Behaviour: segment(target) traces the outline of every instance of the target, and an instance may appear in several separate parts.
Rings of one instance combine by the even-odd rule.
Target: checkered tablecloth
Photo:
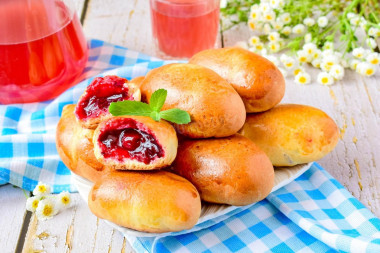
[[[178,232],[165,237],[147,238],[126,237],[137,252],[311,252],[380,252],[380,220],[367,209],[321,167],[315,163],[310,169],[294,181],[270,195],[264,200],[254,205],[239,208],[230,213],[197,225],[191,232]],[[70,184],[70,172],[59,159],[55,146],[55,129],[64,105],[75,103],[91,80],[89,79],[68,90],[55,100],[32,104],[0,106],[0,183],[10,183],[31,191],[39,181],[50,184],[54,192],[65,190],[75,190]],[[129,79],[144,74],[149,70],[160,66],[168,62],[96,40],[91,40],[89,61],[82,78],[88,78],[107,70],[123,66],[111,72]]]

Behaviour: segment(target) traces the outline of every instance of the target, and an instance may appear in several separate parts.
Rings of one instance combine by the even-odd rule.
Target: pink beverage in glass
[[[151,8],[151,14],[153,35],[156,44],[160,52],[164,53],[165,55],[177,58],[189,58],[194,54],[200,51],[215,47],[219,24],[219,0],[150,0]]]
[[[87,44],[76,13],[65,4],[68,1],[56,0],[0,0],[0,103],[4,104],[42,101],[54,98],[71,86],[77,81],[85,66],[88,54]]]

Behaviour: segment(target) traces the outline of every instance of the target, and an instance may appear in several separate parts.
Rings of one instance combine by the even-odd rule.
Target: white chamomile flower
[[[349,63],[347,59],[345,58],[340,58],[340,65],[344,68],[349,68]]]
[[[261,42],[259,37],[257,36],[253,36],[249,39],[249,43],[252,45],[255,45]]]
[[[322,17],[319,17],[317,21],[318,25],[318,26],[322,28],[327,26],[328,22],[328,18],[324,16],[320,16]]]
[[[274,55],[268,55],[264,57],[266,58],[270,61],[276,66],[280,65],[279,64],[279,61],[277,57]]]
[[[264,21],[268,22],[272,22],[276,20],[276,15],[274,11],[268,11],[264,13],[263,16]]]
[[[312,18],[305,18],[303,21],[304,25],[308,26],[309,27],[313,26],[315,24],[315,20]]]
[[[371,64],[374,65],[378,65],[380,62],[380,58],[378,53],[374,52],[372,53],[371,53],[367,56],[366,61]]]
[[[283,64],[286,69],[292,69],[294,68],[296,64],[295,60],[291,57],[287,56],[284,54],[280,57],[280,60]]]
[[[349,61],[349,65],[352,70],[356,70],[357,66],[360,62],[360,61],[356,59],[352,59]]]
[[[257,30],[261,30],[262,26],[261,24],[256,22],[252,20],[249,20],[248,22],[248,26],[252,31]]]
[[[366,43],[370,48],[375,49],[377,47],[377,43],[376,43],[375,39],[371,38],[367,38],[366,41]]]
[[[284,13],[280,15],[280,18],[284,24],[289,24],[291,21],[291,17],[289,13]]]
[[[264,24],[264,25],[262,29],[263,33],[267,35],[272,31],[271,25],[268,23]]]
[[[372,27],[368,30],[368,35],[373,37],[376,38],[380,36],[380,30],[378,28]]]
[[[360,20],[359,16],[356,16],[350,19],[350,24],[353,26],[359,26],[361,20]]]
[[[49,185],[44,184],[40,182],[38,184],[33,191],[33,195],[38,196],[45,196],[49,194],[50,194],[51,190]]]
[[[304,50],[301,50],[297,51],[297,60],[301,63],[307,63],[309,61],[309,57],[310,58],[308,53]]]
[[[304,43],[303,49],[308,55],[312,56],[317,49],[317,48],[316,44],[310,42],[305,44]]]
[[[269,50],[272,52],[278,52],[280,48],[280,44],[277,42],[269,42],[268,45]]]
[[[276,31],[279,31],[283,28],[284,24],[281,20],[280,21],[278,17],[276,20],[277,21],[272,23],[273,27]]]
[[[334,55],[334,51],[331,49],[327,49],[326,51],[326,49],[322,51],[322,57],[326,57],[332,55]]]
[[[338,64],[339,60],[335,55],[331,54],[323,57],[321,64],[321,68],[322,70],[327,72],[331,70],[331,67],[337,64]]]
[[[57,205],[60,209],[63,208],[67,208],[71,206],[72,200],[69,192],[64,191],[60,193],[56,196]]]
[[[307,33],[304,37],[304,39],[306,43],[310,43],[312,40],[312,34],[311,33]]]
[[[347,14],[347,18],[350,19],[351,19],[357,16],[355,13],[350,12],[348,13]]]
[[[272,32],[270,33],[269,33],[268,37],[269,41],[273,42],[277,42],[280,38],[280,34],[277,32]]]
[[[254,21],[259,20],[261,16],[260,13],[260,11],[258,10],[255,10],[251,11],[250,15],[250,19]]]
[[[313,59],[317,59],[321,58],[322,55],[322,51],[318,49],[316,49],[313,53],[312,57]]]
[[[40,220],[46,220],[51,218],[58,213],[58,209],[56,206],[55,201],[49,198],[46,198],[40,201],[36,210],[36,215],[39,221]]]
[[[365,53],[365,52],[364,48],[360,47],[358,48],[353,49],[352,54],[355,57],[361,59],[364,57]]]
[[[317,59],[313,59],[311,63],[313,67],[314,66],[316,68],[320,68],[321,66],[321,62],[323,61],[319,58],[315,58]]]
[[[269,3],[265,3],[263,1],[260,5],[260,11],[263,12],[267,12],[272,11],[272,9]]]
[[[301,34],[305,32],[305,26],[302,24],[297,24],[297,25],[293,27],[292,32],[295,34]]]
[[[311,78],[309,74],[305,72],[302,72],[298,73],[295,77],[295,82],[299,84],[309,84],[311,80]]]
[[[280,1],[278,0],[270,0],[270,4],[271,8],[275,9],[279,8],[280,4]]]
[[[285,26],[281,31],[282,34],[287,35],[287,36],[291,34],[292,30],[293,29],[289,26]]]
[[[332,42],[325,42],[323,46],[323,49],[326,50],[334,50],[334,43]]]
[[[288,72],[283,68],[282,67],[278,67],[279,70],[282,74],[285,79],[288,75]]]
[[[365,62],[361,62],[357,64],[356,72],[364,76],[373,76],[371,75],[375,74],[375,66],[369,63]]]
[[[255,51],[260,51],[264,48],[264,44],[260,42],[255,45],[254,44],[254,48],[257,50]]]
[[[251,12],[255,10],[259,10],[260,8],[261,7],[257,4],[255,4],[251,6],[250,10]]]
[[[336,80],[342,80],[344,76],[344,69],[341,65],[337,64],[333,66],[332,66],[329,72],[330,75]]]
[[[26,202],[26,210],[33,212],[35,212],[37,208],[40,201],[40,198],[35,196],[33,197],[29,197]]]
[[[297,66],[297,67],[293,69],[293,75],[296,76],[300,73],[305,72],[305,69],[301,66]]]
[[[326,85],[332,85],[334,83],[334,79],[329,73],[325,72],[320,72],[317,77],[317,81],[319,84]]]

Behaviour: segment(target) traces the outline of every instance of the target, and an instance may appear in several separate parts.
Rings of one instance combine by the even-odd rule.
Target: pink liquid
[[[60,1],[52,0],[45,1],[41,0],[5,0],[0,5],[0,16],[2,20],[0,24],[0,103],[4,104],[33,102],[51,99],[57,96],[75,83],[83,70],[87,61],[87,48],[86,41],[81,29],[80,23],[76,14],[72,14],[68,8]]]
[[[217,37],[219,21],[219,1],[213,0],[151,0],[151,11],[153,35],[160,51],[169,56],[184,58],[188,58],[200,51],[214,47]]]

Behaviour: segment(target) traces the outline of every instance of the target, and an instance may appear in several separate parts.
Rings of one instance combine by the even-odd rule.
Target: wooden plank
[[[366,206],[378,217],[380,217],[380,174],[378,174],[380,163],[380,88],[376,82],[380,79],[380,72],[370,78],[362,77],[352,71],[348,70],[343,81],[338,82],[330,87],[320,85],[315,82],[310,85],[297,85],[291,76],[286,79],[286,93],[282,103],[294,103],[311,105],[320,108],[330,115],[337,123],[340,128],[341,135],[341,139],[334,151],[319,161],[322,166],[339,181],[357,198]],[[252,35],[249,30],[245,25],[241,25],[224,33],[224,46],[230,46],[235,45],[237,41],[246,40]],[[308,67],[314,78],[317,76],[318,70]]]
[[[0,221],[0,226],[2,233],[0,237],[0,247],[1,251],[6,253],[15,251],[17,246],[18,240],[22,229],[24,218],[27,212],[25,208],[26,198],[23,191],[19,188],[16,188],[9,184],[0,187],[0,212],[1,216]]]
[[[35,215],[33,215],[29,226],[23,250],[24,253],[45,251],[50,252],[133,252],[133,250],[119,232],[114,230],[107,224],[93,215],[90,211],[86,203],[81,199],[80,194],[72,194],[73,203],[72,207],[63,211],[51,219],[46,221],[38,221]]]

